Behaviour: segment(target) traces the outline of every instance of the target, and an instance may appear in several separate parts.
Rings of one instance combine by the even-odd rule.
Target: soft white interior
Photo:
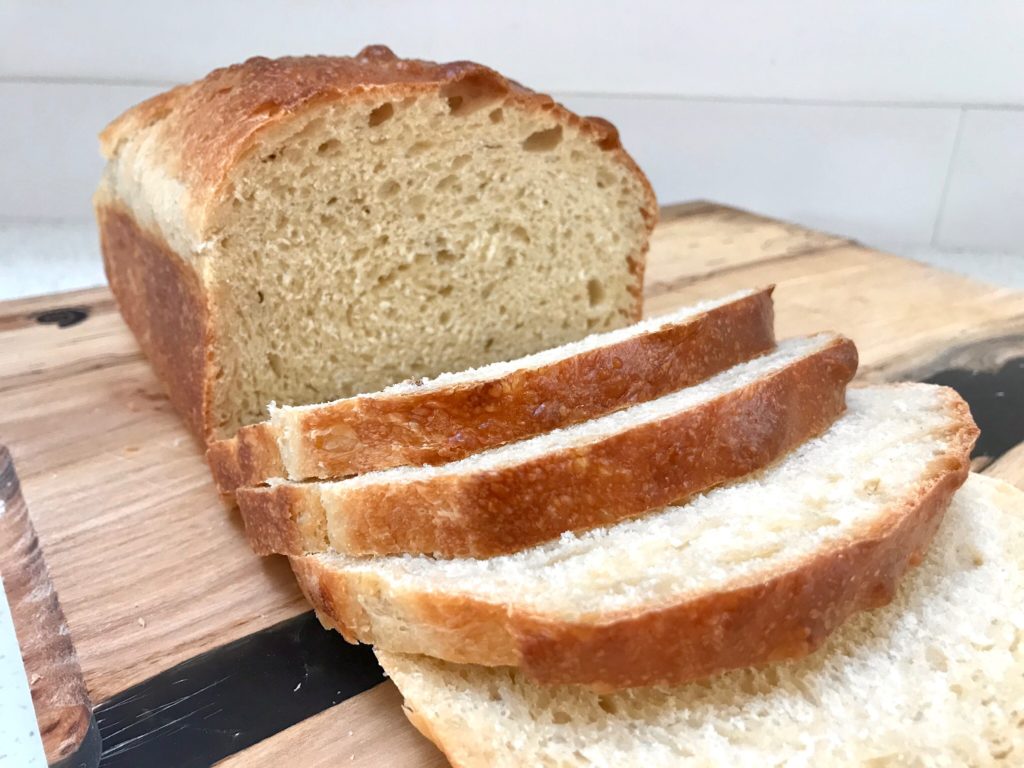
[[[438,477],[486,471],[512,464],[524,462],[564,449],[592,443],[616,434],[691,408],[748,385],[826,347],[838,338],[833,333],[785,340],[771,353],[731,368],[697,385],[591,420],[471,455],[463,459],[441,465],[404,466],[367,473],[345,480],[318,483],[323,493],[334,493],[368,485],[406,483]]]
[[[1024,765],[1024,495],[1007,485],[975,475],[957,494],[923,564],[908,575],[894,600],[888,607],[854,616],[833,635],[821,651],[801,661],[730,672],[709,681],[671,688],[641,689],[601,695],[576,687],[538,687],[513,670],[454,665],[426,658],[377,653],[412,709],[429,723],[456,764],[465,768],[517,766],[589,766],[593,768],[727,766],[738,768],[810,768],[821,766],[915,767]]]
[[[852,389],[848,394],[849,411],[819,438],[809,441],[770,468],[741,482],[698,495],[690,503],[616,525],[578,534],[566,533],[558,540],[509,555],[486,559],[437,560],[424,556],[358,558],[331,553],[317,556],[330,567],[379,573],[393,589],[462,594],[570,620],[643,605],[677,602],[691,595],[754,582],[835,542],[845,541],[871,525],[916,488],[929,461],[949,448],[950,417],[941,387],[917,386]]]
[[[221,434],[262,418],[267,403],[302,404],[375,391],[395,382],[512,358],[629,323],[637,308],[638,277],[629,266],[645,249],[647,226],[642,209],[650,203],[642,181],[623,159],[550,111],[528,110],[476,82],[398,99],[388,89],[369,89],[362,103],[327,104],[298,115],[262,138],[261,146],[232,173],[232,208],[208,248],[205,276],[216,318],[214,409]]]
[[[407,380],[387,387],[381,391],[359,395],[363,398],[375,398],[412,393],[426,393],[465,383],[499,380],[514,372],[545,367],[599,348],[612,346],[669,326],[682,324],[696,316],[756,294],[757,290],[743,290],[715,300],[703,301],[668,314],[650,318],[626,327],[607,332],[591,334],[583,339],[511,360],[495,362],[487,365],[456,372],[446,372],[435,377],[418,380]],[[323,408],[324,403],[298,406],[279,406],[273,403],[269,410],[274,426],[283,428],[292,416]]]

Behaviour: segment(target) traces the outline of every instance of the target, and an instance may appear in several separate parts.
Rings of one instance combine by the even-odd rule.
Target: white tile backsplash
[[[107,123],[125,109],[160,90],[152,86],[92,85],[62,83],[0,82],[0,102],[3,106],[3,117],[0,121],[0,147],[4,148],[0,168],[0,221],[22,219],[85,220],[91,217],[91,197],[98,181],[104,162],[100,155],[97,135]]]
[[[844,235],[870,240],[928,242],[940,204],[941,191],[956,133],[958,110],[878,107],[724,103],[657,99],[576,97],[565,101],[580,112],[605,116],[618,126],[624,143],[650,177],[660,200],[666,202],[698,198],[722,201]]]
[[[980,248],[988,250],[1024,253],[1024,111],[968,110],[964,115],[956,157],[950,171],[945,207],[936,233],[936,244],[946,248]]]
[[[386,43],[403,55],[446,60],[465,58],[486,62],[528,84],[559,92],[668,94],[707,97],[1011,103],[1024,103],[1022,84],[1024,4],[1010,0],[862,0],[853,4],[802,0],[706,2],[695,0],[525,0],[514,3],[484,3],[473,0],[338,2],[334,0],[235,0],[166,2],[46,0],[8,0],[0,5],[0,75],[181,81],[253,55],[312,53],[351,54],[367,43]]]

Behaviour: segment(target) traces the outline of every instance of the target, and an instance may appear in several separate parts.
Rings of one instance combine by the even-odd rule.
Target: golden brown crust
[[[358,99],[384,88],[389,98],[398,99],[438,90],[451,101],[471,97],[503,98],[529,110],[546,112],[589,135],[602,150],[614,152],[642,183],[647,199],[642,211],[650,232],[657,220],[657,205],[650,183],[622,147],[615,127],[601,118],[583,118],[558,105],[549,95],[533,92],[487,67],[468,61],[442,63],[400,58],[383,45],[368,46],[354,57],[307,56],[272,59],[257,57],[213,72],[193,83],[181,86],[136,105],[110,124],[100,135],[101,148],[107,158],[115,157],[120,143],[141,129],[160,123],[163,144],[173,155],[169,170],[190,190],[192,205],[206,213],[199,218],[205,221],[228,187],[231,170],[256,144],[260,136],[306,109],[331,102]],[[638,287],[642,285],[643,254],[638,254],[634,270]]]
[[[422,653],[454,661],[493,665],[517,665],[540,683],[576,683],[607,690],[644,685],[676,685],[733,668],[801,657],[813,652],[850,614],[889,603],[907,568],[920,562],[952,497],[968,476],[970,453],[978,433],[966,404],[950,390],[946,396],[953,432],[949,448],[928,466],[914,492],[878,517],[875,525],[852,540],[818,553],[762,582],[655,609],[609,614],[594,622],[568,622],[555,617],[529,614],[468,597],[425,591],[393,596],[382,610],[402,616],[387,626],[401,624],[405,631],[394,635],[364,618],[359,629],[346,636],[399,652]],[[349,594],[380,594],[387,589],[380,579],[327,569],[314,556],[292,560],[300,583]],[[490,615],[495,620],[486,648],[478,649],[457,627]],[[313,603],[319,614],[350,628],[344,616],[334,616],[330,598]],[[494,636],[502,632],[510,635],[512,650]],[[445,613],[437,611],[443,600]]]
[[[326,543],[326,532],[321,525],[319,529],[303,524],[311,519],[316,520],[325,518],[326,514],[315,497],[297,491],[294,487],[281,486],[278,493],[252,497],[248,503],[250,514],[243,516],[246,535],[255,553],[259,555],[273,554],[275,550],[268,547],[264,542],[278,542],[283,550],[291,552],[302,551],[304,541],[323,539]]]
[[[116,203],[98,203],[96,210],[105,270],[110,287],[123,317],[167,391],[171,402],[196,437],[204,444],[212,433],[207,351],[211,348],[212,338],[207,301],[203,287],[195,271],[176,254],[159,235],[143,229],[126,209]]]
[[[771,349],[774,344],[772,286],[679,323],[541,367],[516,371],[496,380],[466,383],[444,389],[387,396],[349,398],[321,406],[302,415],[299,423],[292,428],[302,439],[297,453],[302,459],[292,478],[337,478],[396,466],[445,463],[493,447],[580,422],[690,386]],[[268,421],[242,428],[235,437],[212,444],[207,457],[219,487],[224,493],[286,475],[276,433]]]
[[[275,540],[249,538],[255,549],[296,555],[328,548],[351,554],[425,553],[441,557],[487,557],[518,550],[554,538],[566,531],[579,531],[616,522],[674,502],[763,467],[829,426],[844,410],[846,385],[856,372],[857,350],[849,339],[838,338],[824,348],[742,388],[660,420],[628,429],[602,440],[497,469],[395,484],[370,484],[334,491],[337,497],[322,497],[319,484],[282,484],[267,488],[240,488],[236,496],[248,531],[282,532],[299,509],[326,506],[328,539],[289,531]],[[292,548],[298,540],[304,549]]]
[[[215,441],[209,445],[206,455],[214,480],[222,494],[231,495],[237,488],[262,483],[268,479],[286,476],[276,436],[268,421],[241,427],[234,437]]]

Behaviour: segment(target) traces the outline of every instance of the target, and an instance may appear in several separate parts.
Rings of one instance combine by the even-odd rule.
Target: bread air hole
[[[562,139],[562,126],[556,126],[552,128],[535,132],[531,134],[523,141],[522,146],[525,151],[532,152],[540,152],[551,151],[561,143]]]
[[[335,154],[341,147],[340,141],[336,139],[330,139],[320,144],[317,148],[317,154],[322,156]]]
[[[416,157],[428,151],[433,146],[431,142],[427,141],[417,141],[410,146],[406,152],[406,157]]]
[[[281,111],[281,105],[275,102],[270,101],[266,101],[255,107],[251,112],[251,116],[273,116]]]
[[[590,306],[593,307],[602,303],[605,297],[605,290],[603,284],[595,278],[592,278],[587,284],[588,297]]]
[[[566,712],[562,710],[555,710],[552,714],[552,722],[557,725],[563,725],[571,722],[571,716]]]
[[[450,115],[463,116],[468,115],[503,98],[508,91],[503,84],[494,80],[493,76],[483,74],[469,75],[458,81],[445,86],[441,92],[441,96],[446,101]]]
[[[391,118],[394,114],[394,107],[392,103],[388,102],[383,104],[371,111],[368,120],[369,127],[375,127],[380,125]]]
[[[267,353],[267,364],[276,376],[280,377],[283,369],[281,357],[277,354],[273,353]]]
[[[605,695],[599,695],[597,699],[598,706],[607,713],[611,715],[615,715],[619,712],[619,707],[614,699]]]

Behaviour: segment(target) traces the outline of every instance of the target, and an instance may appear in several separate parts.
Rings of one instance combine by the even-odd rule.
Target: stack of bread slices
[[[321,621],[354,642],[374,643],[381,663],[402,691],[411,721],[459,766],[902,765],[979,765],[1024,759],[1024,527],[1018,491],[968,473],[977,431],[966,405],[951,389],[920,384],[850,387],[858,360],[853,342],[833,332],[775,342],[771,288],[743,292],[522,358],[314,406],[271,408],[270,418],[211,446],[208,456],[220,490],[236,499],[255,551],[285,554]]]

